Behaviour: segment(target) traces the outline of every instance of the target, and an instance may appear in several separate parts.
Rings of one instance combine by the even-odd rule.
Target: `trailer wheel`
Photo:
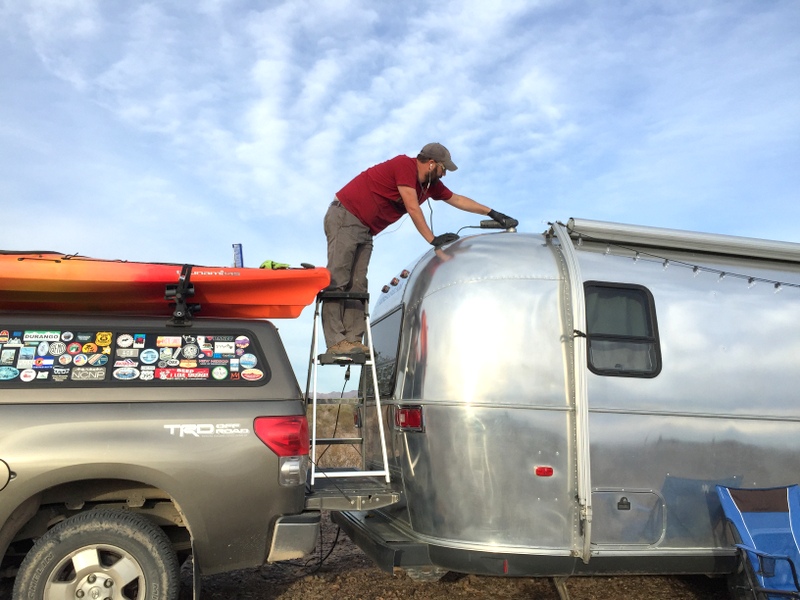
[[[131,600],[176,600],[179,592],[179,566],[176,555],[166,534],[149,520],[137,514],[114,510],[99,510],[85,512],[70,518],[55,526],[39,539],[24,559],[15,581],[13,598],[20,600],[92,599]]]

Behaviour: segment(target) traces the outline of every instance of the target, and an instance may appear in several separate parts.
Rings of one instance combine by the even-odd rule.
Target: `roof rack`
[[[177,284],[167,284],[165,291],[165,300],[170,301],[174,307],[172,319],[168,321],[168,326],[183,327],[190,327],[192,324],[191,318],[195,312],[199,312],[201,308],[200,304],[190,304],[186,301],[195,294],[194,284],[190,281],[193,265],[188,264],[184,264],[181,270]]]

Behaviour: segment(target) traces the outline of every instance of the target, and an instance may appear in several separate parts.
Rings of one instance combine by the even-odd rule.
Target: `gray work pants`
[[[331,291],[349,291],[363,293],[368,292],[367,270],[373,247],[373,237],[368,228],[356,217],[341,205],[338,200],[334,200],[324,217],[324,228],[327,240],[328,258],[327,267],[331,274],[331,283],[327,289]],[[359,300],[326,300],[323,305],[321,314],[324,337],[328,348],[345,339],[352,342],[362,341],[365,328],[363,302]]]

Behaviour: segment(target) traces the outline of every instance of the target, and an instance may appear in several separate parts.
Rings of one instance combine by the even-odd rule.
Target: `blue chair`
[[[740,549],[750,597],[759,600],[779,600],[787,598],[800,598],[800,583],[798,579],[797,566],[800,562],[798,544],[800,533],[800,486],[794,485],[785,487],[754,489],[734,488],[717,485],[716,489],[726,518],[730,524],[736,547]]]

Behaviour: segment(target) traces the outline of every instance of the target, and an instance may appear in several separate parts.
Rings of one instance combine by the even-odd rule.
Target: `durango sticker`
[[[46,342],[58,341],[60,338],[60,332],[52,331],[26,331],[22,340],[26,343],[32,343],[45,341]]]

